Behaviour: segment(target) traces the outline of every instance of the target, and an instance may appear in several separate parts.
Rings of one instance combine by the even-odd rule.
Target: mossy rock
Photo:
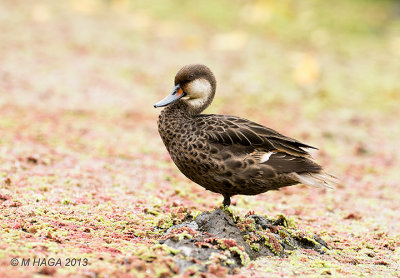
[[[297,230],[282,214],[274,220],[255,215],[249,215],[244,218],[236,217],[230,212],[223,209],[217,209],[211,212],[204,212],[199,215],[192,222],[186,222],[170,227],[164,234],[159,242],[180,251],[173,255],[176,263],[182,272],[189,267],[195,266],[201,271],[207,271],[208,266],[216,262],[229,269],[230,272],[261,256],[277,256],[284,257],[289,255],[290,251],[301,248],[304,249],[312,249],[320,253],[324,253],[329,246],[317,235],[311,236],[302,231]]]

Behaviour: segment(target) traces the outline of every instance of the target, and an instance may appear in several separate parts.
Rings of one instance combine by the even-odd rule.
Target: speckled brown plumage
[[[285,136],[271,129],[250,121],[233,116],[210,114],[200,114],[212,101],[215,93],[216,83],[213,73],[205,66],[201,65],[190,65],[181,69],[177,74],[175,80],[176,89],[175,99],[169,103],[156,104],[155,107],[168,105],[160,114],[158,122],[159,133],[172,159],[181,172],[187,177],[196,183],[213,192],[219,193],[224,196],[224,205],[230,205],[230,197],[234,195],[254,195],[299,183],[305,183],[315,185],[327,185],[334,182],[332,177],[322,172],[322,168],[311,159],[305,148],[313,148],[294,139]],[[203,94],[198,92],[203,88],[211,88]],[[199,79],[202,82],[192,82]]]

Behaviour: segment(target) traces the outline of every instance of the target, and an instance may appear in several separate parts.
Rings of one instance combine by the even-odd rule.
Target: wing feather
[[[281,134],[272,129],[263,126],[245,119],[232,116],[209,114],[211,115],[202,114],[197,117],[201,118],[201,122],[209,120],[216,128],[205,130],[207,136],[210,141],[224,145],[230,145],[235,144],[247,146],[252,146],[257,149],[261,149],[265,151],[277,151],[284,152],[296,156],[307,156],[310,154],[304,149],[311,148],[315,148],[299,141]]]

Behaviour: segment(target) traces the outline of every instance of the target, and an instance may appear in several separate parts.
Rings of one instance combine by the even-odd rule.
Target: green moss
[[[232,239],[222,238],[223,239],[218,239],[216,240],[217,244],[217,248],[219,248],[223,250],[230,248],[230,247],[237,246],[237,242],[236,241]]]
[[[188,239],[192,239],[193,237],[194,236],[190,235],[186,230],[181,233],[177,235],[177,240],[181,241],[182,240],[186,238]]]
[[[283,249],[282,245],[280,243],[276,237],[273,234],[269,233],[270,234],[265,234],[261,235],[264,239],[264,245],[268,247],[275,255],[279,255],[282,253]]]
[[[195,212],[195,214],[193,216],[193,221],[197,219],[196,218],[203,212],[200,211],[199,211]]]
[[[290,246],[294,248],[294,247],[289,239],[290,237],[290,233],[288,232],[289,231],[283,228],[279,228],[281,229],[278,229],[278,233],[281,238],[283,239],[283,242]]]
[[[180,250],[173,248],[164,244],[157,244],[151,247],[152,251],[161,250],[169,254],[175,255],[181,252]]]
[[[237,225],[239,229],[243,232],[252,232],[256,230],[256,227],[255,220],[252,218],[239,219],[238,217],[237,221]]]
[[[145,213],[150,214],[156,216],[160,215],[159,214],[159,213],[158,211],[147,208],[145,208],[144,211]]]
[[[330,262],[323,260],[314,260],[311,266],[317,268],[332,268],[333,266],[334,265]]]
[[[275,224],[278,225],[282,226],[286,228],[296,228],[296,227],[293,220],[289,218],[283,214],[279,214],[275,220],[274,221]]]
[[[173,224],[174,224],[172,219],[168,216],[165,216],[167,217],[164,217],[158,220],[157,225],[155,225],[159,228],[163,229],[167,229],[173,226]]]
[[[253,249],[251,250],[253,250],[257,252],[259,252],[260,248],[260,245],[258,243],[254,243],[249,246]]]
[[[229,250],[231,253],[238,254],[240,258],[241,262],[241,263],[243,266],[246,265],[250,262],[250,259],[247,253],[243,250],[237,246],[233,246],[235,247],[230,247]]]
[[[61,202],[61,204],[65,205],[69,205],[73,203],[68,199],[63,199]]]
[[[235,223],[236,221],[237,223],[237,218],[234,214],[232,208],[230,206],[226,206],[222,205],[220,207],[227,215],[232,217]]]
[[[316,246],[320,245],[319,243],[314,240],[313,235],[307,232],[298,230],[294,230],[296,231],[291,232],[291,235],[304,243],[306,242],[311,245],[314,246]]]

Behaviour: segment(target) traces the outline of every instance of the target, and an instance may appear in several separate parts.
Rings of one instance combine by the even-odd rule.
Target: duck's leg
[[[230,196],[228,195],[224,195],[223,207],[224,206],[230,206],[231,202],[230,200]]]

